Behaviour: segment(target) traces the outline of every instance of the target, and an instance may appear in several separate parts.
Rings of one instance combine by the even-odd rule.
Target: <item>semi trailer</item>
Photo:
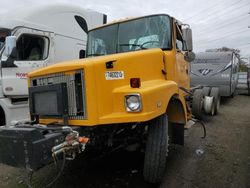
[[[238,78],[239,65],[240,59],[238,54],[230,51],[231,52],[201,52],[196,54],[196,58],[191,64],[190,79],[191,77],[191,85],[194,86],[200,85],[210,87],[210,88],[215,87],[219,88],[220,97],[221,96],[225,97],[232,96],[235,94]]]

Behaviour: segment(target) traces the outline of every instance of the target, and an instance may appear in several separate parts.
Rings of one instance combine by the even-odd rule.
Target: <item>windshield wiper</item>
[[[92,54],[88,54],[87,57],[92,56],[101,56],[106,54],[100,54],[94,53]]]
[[[173,48],[167,47],[163,48],[160,49],[164,50],[171,50]]]
[[[148,49],[142,46],[143,45],[135,44],[119,44],[119,46],[127,46],[140,47],[140,49]]]

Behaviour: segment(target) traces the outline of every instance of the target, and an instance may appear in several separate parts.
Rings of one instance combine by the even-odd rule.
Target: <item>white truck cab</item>
[[[63,61],[74,59],[84,58],[85,54],[87,35],[88,30],[99,25],[106,23],[107,17],[106,15],[90,10],[83,9],[78,7],[66,5],[49,5],[43,6],[29,8],[16,12],[11,12],[4,15],[0,16],[0,98],[0,126],[6,124],[13,124],[17,121],[29,118],[28,98],[27,73],[35,69]]]

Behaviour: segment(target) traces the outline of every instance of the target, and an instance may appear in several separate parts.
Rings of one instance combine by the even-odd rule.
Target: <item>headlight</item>
[[[125,97],[125,101],[126,111],[129,112],[137,112],[141,111],[141,107],[142,107],[140,94],[129,94],[131,95],[126,95]]]

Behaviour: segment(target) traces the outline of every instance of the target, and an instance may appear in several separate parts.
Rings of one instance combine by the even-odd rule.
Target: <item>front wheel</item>
[[[144,169],[143,173],[145,181],[152,183],[159,183],[163,177],[166,163],[166,159],[168,148],[168,121],[167,116],[168,115],[164,114],[154,119],[149,122],[148,132],[146,145],[145,156],[144,165]]]

